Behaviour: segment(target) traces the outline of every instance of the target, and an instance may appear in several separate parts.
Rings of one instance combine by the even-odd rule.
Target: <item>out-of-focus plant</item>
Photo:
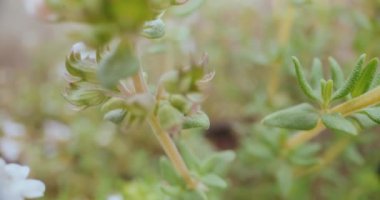
[[[142,37],[150,39],[159,39],[165,35],[165,24],[162,18],[166,10],[173,6],[184,4],[187,1],[171,0],[156,0],[106,1],[102,0],[80,1],[48,1],[44,4],[38,1],[37,8],[30,9],[44,10],[48,15],[42,17],[58,22],[74,22],[83,24],[88,29],[73,33],[73,37],[83,41],[74,45],[66,60],[67,81],[68,85],[64,95],[67,100],[79,109],[95,106],[100,106],[105,119],[124,126],[139,125],[147,121],[170,161],[163,159],[161,163],[162,173],[166,181],[162,188],[163,194],[176,199],[209,199],[207,192],[214,188],[226,188],[226,183],[218,174],[223,173],[218,168],[233,160],[234,154],[230,152],[218,154],[202,162],[197,160],[185,146],[181,144],[181,151],[177,149],[174,139],[183,129],[208,129],[210,123],[207,115],[201,109],[200,105],[203,99],[202,88],[213,76],[213,72],[206,67],[208,59],[206,54],[198,61],[193,60],[186,66],[166,72],[161,76],[157,84],[148,85],[148,75],[143,70],[139,54],[136,48],[138,40]]]
[[[379,123],[379,108],[376,106],[380,103],[379,90],[379,74],[377,73],[378,59],[374,58],[367,62],[365,61],[366,55],[362,54],[356,63],[353,69],[345,81],[341,68],[335,59],[329,57],[331,79],[327,80],[323,79],[321,60],[315,59],[313,63],[311,78],[311,85],[307,80],[299,60],[295,57],[292,58],[296,75],[300,88],[307,97],[315,106],[307,103],[303,103],[295,106],[272,113],[262,120],[265,125],[293,130],[302,130],[289,138],[286,135],[276,146],[281,147],[281,156],[293,161],[299,167],[288,168],[287,176],[292,177],[298,177],[318,171],[334,160],[341,152],[345,150],[350,141],[358,135],[359,131],[372,127]],[[336,143],[331,145],[320,158],[310,155],[319,152],[320,146],[315,144],[306,144],[304,143],[321,133],[325,128],[337,134],[338,138]],[[270,153],[264,147],[251,150],[265,156],[264,152]]]

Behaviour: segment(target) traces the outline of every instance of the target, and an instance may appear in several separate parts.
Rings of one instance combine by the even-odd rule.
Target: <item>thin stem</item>
[[[286,7],[286,11],[284,14],[283,9],[284,3],[282,2],[275,2],[275,17],[278,21],[279,25],[277,35],[277,42],[279,43],[279,47],[280,49],[284,48],[287,44],[289,40],[292,26],[293,26],[293,23],[295,15],[295,10],[292,5],[285,5]],[[274,99],[278,89],[280,81],[280,76],[279,78],[281,67],[281,58],[278,58],[274,64],[273,64],[269,83],[267,87],[267,93],[269,101],[269,102],[273,102],[273,98]]]
[[[345,116],[349,115],[353,113],[361,110],[368,107],[376,105],[380,103],[380,86],[376,88],[371,90],[364,94],[343,103],[332,108],[329,112],[336,113],[340,113]],[[286,143],[286,147],[289,149],[296,147],[301,144],[311,139],[316,136],[325,129],[324,125],[319,121],[317,125],[314,129],[307,131],[302,131],[298,133],[289,139]]]
[[[159,141],[167,156],[168,156],[177,172],[182,176],[190,189],[195,189],[199,183],[191,177],[189,170],[186,165],[183,159],[174,143],[169,134],[164,131],[161,126],[156,116],[153,113],[148,116],[148,121],[151,128],[156,137]],[[137,93],[143,93],[148,92],[148,88],[143,78],[142,71],[140,68],[138,75],[137,73],[133,78],[134,86]]]

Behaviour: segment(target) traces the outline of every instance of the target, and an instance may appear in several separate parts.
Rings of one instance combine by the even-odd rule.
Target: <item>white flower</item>
[[[44,183],[38,180],[30,179],[26,179],[30,171],[29,167],[16,164],[6,164],[3,159],[0,158],[0,200],[23,200],[26,198],[38,198],[43,196],[45,189]]]
[[[71,51],[75,54],[79,54],[81,60],[87,59],[92,60],[96,60],[96,51],[90,48],[83,42],[78,42],[72,46]]]
[[[3,137],[0,137],[0,152],[2,153],[3,157],[7,159],[7,160],[14,161],[18,159],[22,151],[22,144],[19,139],[21,139],[25,134],[26,136],[26,129],[23,125],[12,120],[7,119],[3,120],[0,119],[0,129],[3,131],[4,135]]]

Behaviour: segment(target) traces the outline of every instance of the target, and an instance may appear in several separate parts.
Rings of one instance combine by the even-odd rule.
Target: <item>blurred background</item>
[[[380,0],[318,0],[221,0],[215,1],[191,0],[185,6],[169,9],[164,18],[167,25],[167,33],[163,39],[152,41],[141,40],[144,45],[143,64],[150,75],[149,80],[154,84],[163,70],[170,69],[182,64],[189,54],[199,55],[206,51],[210,59],[209,66],[216,71],[216,76],[207,89],[207,99],[202,106],[211,119],[211,128],[205,132],[195,131],[182,133],[180,137],[201,158],[210,152],[231,149],[238,154],[226,177],[230,185],[226,191],[220,191],[217,199],[369,199],[380,199],[380,130],[375,128],[364,132],[330,165],[314,174],[296,179],[281,179],[277,172],[280,163],[278,147],[268,148],[282,134],[291,136],[292,132],[267,128],[260,125],[262,117],[278,109],[305,101],[296,83],[290,62],[291,56],[296,55],[309,71],[313,58],[318,57],[327,69],[327,57],[332,56],[342,64],[346,73],[353,67],[346,63],[353,63],[361,53],[366,53],[369,58],[380,55]],[[64,60],[72,45],[78,41],[69,36],[71,31],[76,28],[75,24],[41,22],[25,13],[23,1],[0,0],[0,156],[8,162],[27,164],[31,167],[31,176],[45,182],[47,191],[44,199],[66,199],[75,200],[106,199],[114,194],[119,194],[128,199],[157,199],[154,191],[159,190],[160,175],[157,159],[164,154],[148,127],[122,127],[104,121],[97,108],[77,111],[65,101],[62,94],[65,86],[64,75]],[[322,143],[319,153],[337,139],[326,132],[312,142]],[[291,190],[283,187],[287,185],[292,185]]]

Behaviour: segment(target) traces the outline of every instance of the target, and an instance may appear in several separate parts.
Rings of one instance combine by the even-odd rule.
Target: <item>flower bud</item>
[[[183,118],[183,114],[180,112],[175,108],[168,103],[163,103],[159,106],[157,114],[160,124],[163,129],[172,133],[174,133],[179,132],[182,126]]]
[[[126,115],[127,111],[123,109],[114,109],[116,110],[112,110],[106,113],[103,118],[106,120],[110,121],[116,124],[118,124],[123,120]]]
[[[180,111],[181,112],[185,114],[189,113],[191,109],[192,105],[192,103],[182,95],[179,95],[175,94],[177,95],[172,95],[169,97],[169,101],[173,107],[174,107]]]
[[[163,37],[165,34],[165,23],[159,18],[157,19],[145,22],[143,28],[142,32],[141,34],[145,37],[151,39],[155,39]]]
[[[93,89],[79,86],[74,86],[73,89],[69,89],[69,90],[64,96],[68,101],[74,105],[84,108],[91,106],[99,105],[100,104],[104,102],[109,98],[103,94],[103,92],[97,89]]]
[[[207,114],[202,111],[198,111],[198,112],[193,114],[189,116],[186,116],[184,120],[183,127],[185,129],[199,128],[202,129],[209,129],[210,125],[210,122],[208,117]]]
[[[113,110],[117,109],[121,109],[126,107],[126,101],[124,99],[120,98],[113,97],[115,98],[111,98],[107,101],[101,106],[101,111],[105,113],[106,113]]]

